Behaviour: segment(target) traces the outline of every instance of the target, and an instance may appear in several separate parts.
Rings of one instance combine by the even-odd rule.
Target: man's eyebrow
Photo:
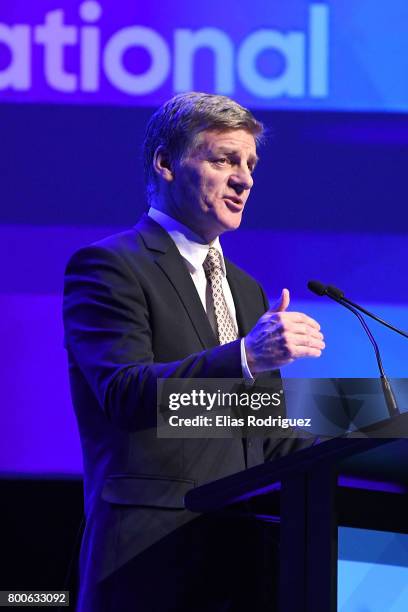
[[[241,154],[238,150],[230,148],[230,147],[222,145],[219,146],[214,149],[214,154],[224,154],[232,156],[238,156]],[[259,159],[260,158],[256,155],[251,155],[248,159],[254,166],[258,163]]]

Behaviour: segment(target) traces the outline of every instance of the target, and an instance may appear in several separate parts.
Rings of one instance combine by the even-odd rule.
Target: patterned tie
[[[222,279],[223,275],[222,266],[222,257],[217,249],[210,247],[206,258],[203,264],[206,277],[209,282],[211,287],[214,310],[218,334],[218,339],[221,345],[237,340],[238,336],[234,322],[232,318],[226,302],[222,287]]]

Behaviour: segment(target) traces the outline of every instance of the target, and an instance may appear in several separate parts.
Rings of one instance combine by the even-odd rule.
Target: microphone
[[[310,280],[307,285],[312,292],[319,296],[325,295],[343,306],[352,312],[359,320],[368,336],[370,341],[373,346],[380,374],[381,383],[384,396],[390,417],[400,414],[392,388],[384,370],[378,345],[374,337],[365,320],[359,311],[361,311],[375,320],[383,324],[387,327],[408,338],[408,334],[386,322],[358,305],[347,299],[342,291],[336,287],[331,285],[324,285],[318,281]]]
[[[324,285],[318,281],[310,280],[307,285],[310,290],[317,295],[321,296],[325,295],[337,301],[342,300],[343,305],[347,304],[366,315],[395,332],[407,338],[408,338],[408,333],[398,328],[386,321],[345,297],[344,293],[339,289],[332,285]]]

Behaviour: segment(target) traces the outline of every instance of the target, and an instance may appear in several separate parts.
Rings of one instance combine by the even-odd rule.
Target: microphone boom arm
[[[344,295],[340,290],[335,287],[331,286],[325,287],[326,291],[326,295],[337,301],[341,299],[344,306],[348,305],[368,316],[374,320],[401,335],[408,338],[408,333],[396,327],[389,323],[357,304],[348,299]]]

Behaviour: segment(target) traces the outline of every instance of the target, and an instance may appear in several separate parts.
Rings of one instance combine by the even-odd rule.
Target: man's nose
[[[229,181],[230,185],[236,190],[240,192],[251,189],[254,183],[251,173],[248,168],[241,167],[243,168],[236,169],[231,176]]]

